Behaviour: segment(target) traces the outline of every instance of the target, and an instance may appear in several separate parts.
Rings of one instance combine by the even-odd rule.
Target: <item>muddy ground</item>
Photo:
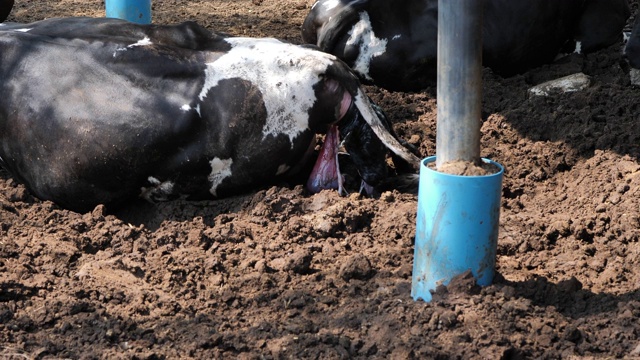
[[[340,197],[333,191],[309,196],[298,183],[260,189],[235,198],[205,202],[173,202],[155,206],[137,203],[118,211],[100,206],[84,215],[36,199],[5,173],[0,173],[0,359],[93,358],[157,359],[194,358],[253,359],[414,358],[510,359],[527,358],[640,358],[640,90],[630,86],[618,45],[588,56],[573,55],[553,64],[507,79],[485,72],[481,154],[505,165],[495,284],[476,290],[468,279],[461,279],[429,303],[412,301],[410,294],[417,196],[396,191],[386,192],[380,198]],[[300,26],[312,0],[254,1],[154,0],[153,19],[156,24],[195,20],[210,29],[246,36],[271,36],[300,43]],[[399,134],[428,156],[434,153],[436,110],[435,87],[416,93],[393,93],[367,86],[368,93],[385,109]],[[9,21],[28,22],[56,16],[105,16],[102,0],[18,0]],[[592,77],[592,86],[583,91],[546,97],[529,97],[526,90],[536,83],[581,71]]]

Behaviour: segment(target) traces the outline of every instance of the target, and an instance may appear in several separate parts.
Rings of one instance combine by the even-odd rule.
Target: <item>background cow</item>
[[[0,139],[0,164],[41,199],[50,199],[67,208],[85,211],[100,203],[117,203],[139,195],[153,201],[182,197],[224,196],[267,184],[299,167],[314,147],[316,133],[325,133],[330,126],[337,125],[344,137],[344,145],[361,177],[370,185],[379,185],[387,176],[386,151],[388,146],[417,168],[419,160],[396,141],[384,116],[363,93],[356,77],[346,65],[333,56],[311,48],[292,45],[272,39],[236,38],[212,33],[192,22],[172,26],[140,25],[114,19],[67,18],[46,20],[30,24],[5,24],[0,27]],[[311,181],[320,190],[324,183]]]
[[[633,28],[630,34],[624,50],[624,55],[627,61],[630,66],[630,78],[631,84],[636,86],[640,86],[640,17],[636,17]]]
[[[640,16],[636,17],[632,31],[625,47],[625,56],[632,68],[636,69],[640,69]]]
[[[336,55],[353,67],[363,80],[394,90],[408,90],[419,89],[435,79],[437,42],[437,0],[320,0],[313,7],[301,28],[304,41],[317,45],[323,50]],[[622,38],[622,29],[630,13],[627,0],[528,0],[524,1],[504,0],[485,0],[483,27],[483,64],[504,76],[512,75],[553,60],[561,50],[590,52],[612,44]]]

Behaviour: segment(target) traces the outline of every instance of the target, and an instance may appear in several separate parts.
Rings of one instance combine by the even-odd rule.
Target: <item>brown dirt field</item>
[[[134,204],[115,213],[101,206],[86,214],[74,213],[35,198],[5,173],[0,173],[0,359],[99,358],[147,359],[206,358],[239,359],[285,359],[384,358],[399,359],[640,358],[640,89],[630,87],[618,45],[588,56],[573,55],[547,66],[505,80],[485,70],[482,137],[482,155],[505,165],[495,284],[471,292],[468,279],[461,279],[429,303],[413,301],[410,294],[417,196],[393,191],[373,199],[359,196],[339,197],[334,191],[309,195],[298,185],[274,187],[223,200],[203,202],[174,202],[157,205]],[[262,1],[154,0],[153,19],[156,24],[194,20],[213,30],[248,36],[270,36],[300,43],[300,26],[313,1],[309,0]],[[368,93],[385,109],[399,134],[429,156],[434,153],[436,112],[435,87],[416,93],[393,93],[367,86]],[[9,21],[28,22],[56,16],[105,16],[102,0],[18,0]],[[592,85],[584,91],[547,97],[529,97],[526,90],[536,83],[581,71],[592,77]]]

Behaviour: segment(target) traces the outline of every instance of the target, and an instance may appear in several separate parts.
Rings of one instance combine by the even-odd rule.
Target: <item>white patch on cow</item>
[[[227,79],[241,79],[249,82],[261,92],[267,113],[266,123],[263,129],[263,138],[269,135],[275,136],[283,134],[288,136],[293,147],[293,140],[301,133],[308,129],[308,114],[316,99],[313,86],[320,81],[327,68],[336,58],[332,55],[307,48],[281,42],[274,39],[263,39],[234,37],[225,39],[232,47],[228,52],[211,62],[206,64],[204,85],[199,95],[199,100],[204,100],[210,90],[218,85],[220,81]]]
[[[397,34],[393,36],[392,39],[392,40],[396,40],[401,38],[401,34]]]
[[[169,200],[170,194],[172,196],[175,184],[170,181],[166,181],[162,182],[158,179],[150,175],[147,180],[152,187],[142,187],[140,197],[150,202],[165,201]]]
[[[326,11],[328,11],[333,9],[340,5],[340,0],[329,0],[323,2],[323,5]]]
[[[181,110],[187,112],[185,111],[195,110],[201,118],[200,104],[197,104],[196,107],[192,107],[188,104],[185,104],[180,107]]]
[[[276,173],[276,176],[281,175],[287,172],[290,168],[291,167],[286,164],[283,164],[279,166]]]
[[[173,182],[167,181],[162,183],[157,187],[162,191],[162,192],[166,194],[170,194],[173,192],[174,184]]]
[[[135,47],[138,46],[148,46],[153,44],[149,38],[145,36],[144,38],[133,44],[126,46],[129,48]]]
[[[581,45],[582,45],[580,41],[576,41],[576,45],[575,48],[574,53],[579,54],[581,54],[582,48],[581,50]]]
[[[360,12],[360,20],[354,25],[349,33],[350,36],[346,43],[347,46],[359,45],[359,53],[357,58],[354,63],[353,69],[364,77],[369,80],[373,80],[369,74],[369,68],[372,59],[385,53],[386,49],[387,41],[386,39],[381,39],[376,37],[371,24],[369,16],[366,12]]]
[[[626,44],[630,38],[631,36],[631,32],[629,31],[624,31],[623,34],[623,43]]]
[[[143,46],[148,46],[153,44],[149,38],[145,36],[144,38],[140,40],[135,43],[131,44],[126,47],[120,47],[115,50],[113,54],[114,59],[116,57],[118,52],[122,52],[134,47]]]
[[[210,161],[210,163],[212,170],[208,178],[211,184],[210,192],[213,196],[217,196],[217,189],[224,179],[232,175],[231,168],[233,161],[232,159],[221,159],[216,157]]]
[[[630,71],[630,81],[632,85],[636,86],[640,86],[640,70],[638,69],[632,68]]]

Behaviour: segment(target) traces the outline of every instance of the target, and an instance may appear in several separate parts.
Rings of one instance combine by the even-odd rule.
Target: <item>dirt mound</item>
[[[414,302],[410,296],[416,205],[416,196],[393,191],[374,199],[353,195],[344,198],[327,191],[309,196],[299,184],[264,189],[242,196],[210,202],[173,202],[154,206],[138,202],[118,211],[99,206],[87,214],[77,214],[36,199],[5,173],[0,173],[0,358],[224,358],[233,359],[286,358],[474,358],[478,359],[640,357],[640,104],[640,90],[630,86],[618,45],[587,56],[570,55],[556,63],[505,80],[485,70],[482,137],[482,155],[506,166],[495,284],[479,289],[467,275],[436,292],[432,303]],[[154,0],[153,19],[157,24],[194,20],[211,29],[237,35],[270,36],[300,42],[299,27],[313,1],[202,1]],[[398,133],[426,155],[434,155],[436,112],[435,87],[416,93],[393,93],[369,86],[368,94],[385,109]],[[103,1],[18,1],[8,21],[28,22],[54,16],[104,16]],[[544,97],[527,95],[531,86],[580,71],[591,77],[591,87],[581,91]]]

